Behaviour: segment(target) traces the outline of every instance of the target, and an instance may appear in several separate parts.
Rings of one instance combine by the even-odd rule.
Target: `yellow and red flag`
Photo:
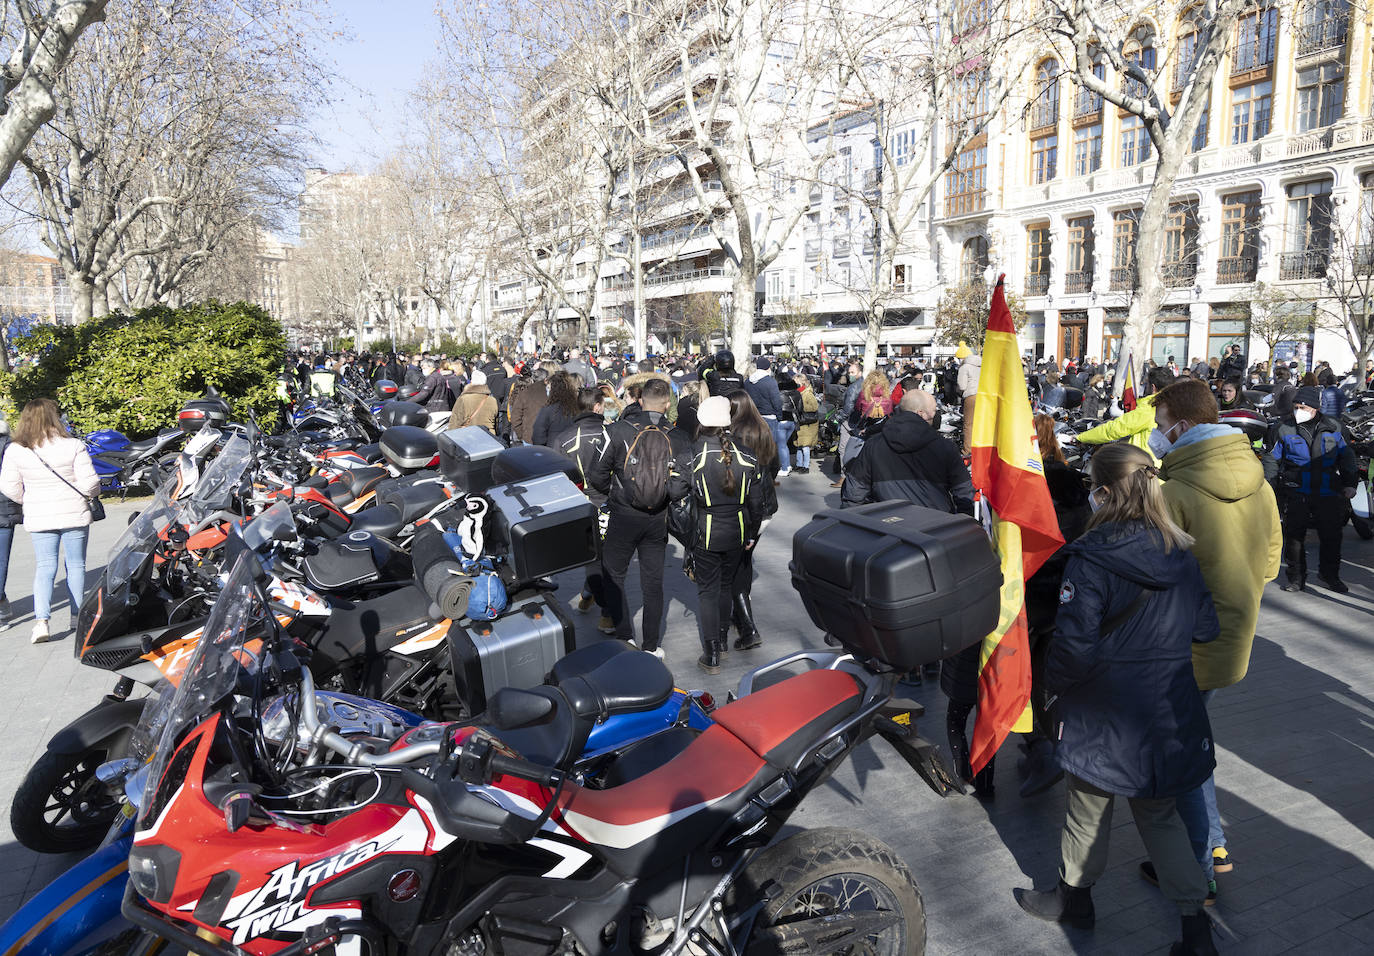
[[[987,764],[1009,732],[1031,731],[1031,665],[1025,603],[1025,582],[1064,544],[1046,482],[1015,331],[1005,299],[1003,277],[999,276],[992,299],[972,420],[971,477],[981,499],[985,518],[1000,557],[1002,573],[1001,612],[996,630],[984,639],[980,656],[978,710],[970,756],[971,769],[976,773]]]
[[[1135,379],[1133,367],[1133,353],[1129,353],[1127,362],[1121,399],[1122,410],[1130,411],[1136,408],[1137,402]]]

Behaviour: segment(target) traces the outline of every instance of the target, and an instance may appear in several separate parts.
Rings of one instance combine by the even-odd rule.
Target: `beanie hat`
[[[763,371],[769,370],[771,366],[770,360],[765,356],[760,356],[755,361],[756,368]]]
[[[700,403],[697,416],[699,426],[727,428],[730,424],[730,402],[728,398],[722,395],[709,397]]]
[[[972,351],[964,341],[960,341],[955,353],[955,358],[961,360],[971,355]]]
[[[1316,409],[1320,409],[1321,404],[1320,395],[1320,390],[1314,386],[1303,386],[1298,389],[1294,399],[1294,403],[1307,406]]]

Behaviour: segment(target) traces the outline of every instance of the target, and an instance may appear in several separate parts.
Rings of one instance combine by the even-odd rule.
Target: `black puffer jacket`
[[[578,414],[570,428],[563,431],[552,443],[552,447],[573,459],[577,464],[581,474],[584,490],[593,503],[599,506],[606,501],[606,495],[592,487],[589,478],[597,463],[607,452],[609,440],[608,430],[602,415],[592,412]]]
[[[695,442],[690,450],[676,458],[668,485],[670,499],[679,500],[690,494],[694,499],[696,522],[695,550],[723,552],[741,548],[747,540],[755,539],[765,515],[764,489],[766,478],[753,453],[746,447],[732,443],[731,463],[727,466],[722,460],[722,443],[719,437],[703,437]],[[735,475],[735,490],[731,493],[725,492],[724,483],[727,469]]]
[[[635,509],[631,501],[631,493],[624,480],[629,450],[644,429],[652,425],[667,432],[671,446],[670,459],[675,460],[691,448],[679,430],[671,430],[666,414],[641,410],[626,411],[617,421],[608,427],[608,451],[594,463],[587,476],[591,487],[605,494],[612,508]],[[657,515],[666,515],[667,504],[666,497],[663,505],[650,513]],[[670,460],[667,472],[672,472]]]
[[[842,491],[842,501],[845,506],[888,500],[901,499],[941,511],[972,514],[973,491],[970,476],[956,447],[916,413],[899,409],[883,421],[880,426],[865,432],[866,440],[862,450],[849,466]]]
[[[22,507],[7,497],[0,495],[0,527],[11,528],[22,522]],[[2,460],[10,442],[8,434],[0,434],[0,462]]]
[[[1096,527],[1067,547],[1069,558],[1062,584],[1056,627],[1046,658],[1045,678],[1058,762],[1064,770],[1111,794],[1147,798],[1174,797],[1199,785],[1215,767],[1209,721],[1193,674],[1192,643],[1212,640],[1220,630],[1213,603],[1193,554],[1176,549],[1166,553],[1159,533],[1137,522]],[[1131,606],[1144,587],[1147,600],[1106,635],[1103,626]]]

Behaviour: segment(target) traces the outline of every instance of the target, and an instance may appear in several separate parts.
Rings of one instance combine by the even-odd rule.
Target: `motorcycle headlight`
[[[130,880],[136,892],[150,901],[164,904],[170,901],[178,872],[181,856],[179,852],[166,845],[136,846],[131,850],[128,863]]]

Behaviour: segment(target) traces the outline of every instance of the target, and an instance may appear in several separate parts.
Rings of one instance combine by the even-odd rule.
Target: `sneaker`
[[[616,629],[614,621],[610,617],[602,615],[598,620],[597,628],[601,633],[608,634],[614,634]]]
[[[595,602],[591,595],[581,594],[575,602],[574,606],[579,613],[587,613],[594,606]]]
[[[1229,854],[1227,847],[1223,846],[1213,848],[1212,852],[1214,873],[1228,873],[1232,871],[1234,867],[1234,863],[1233,859]]]
[[[1283,592],[1299,592],[1305,589],[1303,581],[1289,581],[1279,586]]]
[[[778,473],[778,477],[788,477],[791,473],[791,469],[786,470],[780,470]]]
[[[1349,587],[1338,578],[1329,578],[1321,575],[1320,579],[1325,587],[1336,593],[1344,594],[1349,592]]]
[[[665,655],[663,650],[661,647],[657,647],[647,652],[654,655],[660,660],[665,660]]]
[[[30,638],[31,644],[41,644],[49,641],[51,637],[47,620],[38,620],[34,623]]]
[[[1155,886],[1159,887],[1159,880],[1153,863],[1147,860],[1140,864],[1139,871],[1143,879]],[[1217,882],[1211,879],[1208,883],[1208,890],[1204,906],[1215,906],[1217,899]]]
[[[10,604],[7,598],[0,597],[0,627],[6,626],[10,623],[12,615]]]

